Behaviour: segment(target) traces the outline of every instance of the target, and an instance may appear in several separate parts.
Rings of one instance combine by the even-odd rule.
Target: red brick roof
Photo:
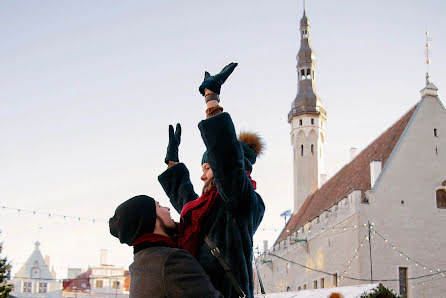
[[[346,165],[316,191],[308,196],[297,213],[291,217],[284,229],[275,242],[277,243],[282,240],[298,228],[302,227],[307,222],[320,215],[323,211],[336,204],[348,195],[348,193],[355,189],[361,190],[362,201],[365,197],[364,192],[371,189],[370,180],[370,169],[369,164],[375,160],[381,161],[384,166],[417,106],[416,104],[401,118],[375,140],[354,159]]]

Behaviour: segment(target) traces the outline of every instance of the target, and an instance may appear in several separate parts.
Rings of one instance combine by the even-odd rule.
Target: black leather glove
[[[238,64],[233,62],[223,68],[220,73],[216,74],[217,75],[212,76],[206,71],[205,73],[204,80],[200,86],[199,89],[200,92],[204,97],[205,93],[205,89],[208,89],[215,93],[220,94],[221,85],[222,85],[233,71]]]
[[[169,161],[179,162],[178,153],[178,148],[180,144],[181,140],[181,125],[178,123],[176,126],[175,133],[172,125],[169,125],[169,141],[167,149],[167,151],[165,159],[165,163],[168,165]]]

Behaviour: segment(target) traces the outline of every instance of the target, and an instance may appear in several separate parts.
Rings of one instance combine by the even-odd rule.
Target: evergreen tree
[[[10,279],[11,267],[6,257],[4,258],[3,259],[0,255],[0,298],[8,297],[10,292],[13,290],[13,285],[8,283],[9,279]],[[1,254],[3,247],[3,243],[0,242],[0,254]]]

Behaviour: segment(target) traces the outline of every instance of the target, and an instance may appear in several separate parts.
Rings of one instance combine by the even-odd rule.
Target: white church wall
[[[315,280],[319,289],[323,278],[324,288],[359,284],[349,279],[340,279],[341,274],[349,265],[348,261],[352,259],[359,244],[358,234],[359,226],[359,218],[358,214],[361,196],[361,190],[354,190],[335,206],[333,206],[306,224],[301,228],[292,233],[289,237],[273,246],[270,250],[271,255],[265,254],[257,259],[265,289],[270,292],[286,291],[288,287],[290,291],[303,290],[305,284],[308,289],[313,289]],[[348,273],[355,276],[359,275],[359,262],[353,262]],[[328,274],[304,268],[292,262],[298,263],[317,270],[328,272]],[[296,239],[307,241],[305,242],[296,241]],[[336,278],[331,274],[337,274]]]
[[[399,267],[407,268],[407,273],[409,278],[420,276],[433,273],[438,269],[446,271],[446,261],[443,250],[446,246],[446,239],[444,230],[446,226],[446,209],[439,209],[436,205],[436,190],[446,178],[446,137],[434,137],[434,128],[446,130],[446,113],[440,102],[432,97],[425,97],[420,103],[398,146],[383,169],[382,174],[378,179],[374,190],[367,193],[369,204],[361,206],[361,223],[365,223],[369,220],[375,223],[374,229],[388,241],[386,242],[379,236],[375,234],[372,240],[373,274],[376,279],[395,279],[395,281],[388,281],[383,284],[399,292]],[[414,280],[408,280],[408,289],[409,297],[440,297],[446,289],[442,275],[438,274],[432,277]],[[360,274],[362,278],[367,278],[370,274],[368,255],[364,255],[362,261],[364,265]]]

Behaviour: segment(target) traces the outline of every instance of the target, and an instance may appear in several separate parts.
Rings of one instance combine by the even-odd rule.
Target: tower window
[[[305,69],[301,69],[301,80],[305,80],[306,76],[305,78]]]
[[[309,79],[311,79],[311,69],[307,69],[307,74],[306,78]]]
[[[304,147],[305,146],[301,145],[301,156],[305,155],[304,154]]]
[[[313,156],[314,152],[314,146],[315,145],[311,144],[311,153]]]
[[[314,125],[314,118],[311,118],[311,124]]]
[[[303,126],[302,125],[302,119],[299,119],[299,125]]]
[[[434,136],[437,137],[438,137],[438,132],[436,128],[434,128]]]

